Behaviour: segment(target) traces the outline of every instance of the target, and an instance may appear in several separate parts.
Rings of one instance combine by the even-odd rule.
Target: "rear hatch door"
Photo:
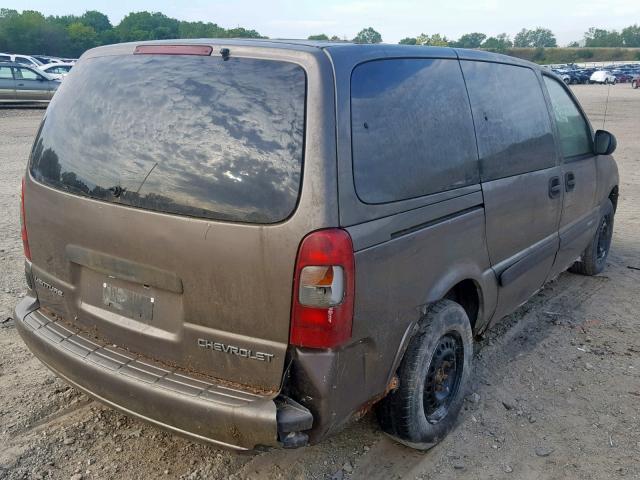
[[[301,196],[307,79],[304,68],[296,62],[265,58],[182,55],[107,55],[81,60],[62,84],[46,114],[32,152],[25,200],[28,232],[38,293],[43,310],[105,342],[183,370],[267,390],[277,390],[281,382],[289,333],[292,279],[297,248],[306,231],[323,225],[306,216],[294,215]]]

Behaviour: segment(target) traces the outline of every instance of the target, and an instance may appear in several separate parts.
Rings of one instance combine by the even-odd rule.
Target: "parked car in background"
[[[571,73],[572,78],[572,82],[570,83],[579,84],[588,84],[590,79],[590,77],[592,72],[588,72],[583,70],[577,70]]]
[[[15,54],[0,53],[0,61],[12,62],[33,67],[38,67],[44,64],[32,56]]]
[[[574,70],[572,71],[565,72],[561,74],[561,77],[566,84],[584,84],[589,83],[590,75],[580,70]]]
[[[73,63],[49,63],[51,64],[44,65],[39,67],[40,70],[46,73],[51,77],[60,79],[69,73],[73,66]]]
[[[555,71],[555,72],[563,81],[567,85],[571,83],[571,76],[567,73],[562,72],[558,71]]]
[[[60,63],[63,61],[59,58],[55,57],[44,56],[38,55],[33,55],[32,57],[39,61],[44,65],[46,65],[52,63]]]
[[[523,303],[563,270],[594,276],[606,267],[620,182],[614,158],[615,136],[593,128],[570,89],[553,73],[521,59],[474,50],[390,45],[358,45],[262,40],[201,39],[106,46],[87,51],[61,86],[38,132],[23,181],[21,209],[27,291],[14,316],[17,329],[32,352],[64,380],[111,406],[171,430],[230,448],[251,449],[259,445],[298,448],[320,440],[375,405],[381,427],[397,441],[425,450],[440,442],[454,426],[473,378],[473,338]]]
[[[618,70],[614,70],[610,72],[616,79],[616,83],[627,83],[631,81],[633,77],[631,74],[625,71]]]
[[[59,80],[53,78],[36,68],[12,62],[0,62],[0,103],[31,102],[49,102],[60,84]]]
[[[610,72],[606,70],[598,70],[593,73],[590,78],[590,83],[607,84],[613,84],[617,83],[616,77]]]

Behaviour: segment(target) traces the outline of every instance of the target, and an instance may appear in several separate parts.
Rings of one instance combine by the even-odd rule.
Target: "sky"
[[[454,0],[435,2],[431,0],[340,0],[278,0],[274,1],[244,0],[133,0],[127,1],[67,0],[63,2],[48,0],[4,0],[2,7],[19,10],[30,9],[40,11],[46,15],[81,14],[87,10],[98,10],[108,15],[114,26],[130,11],[160,11],[168,16],[183,20],[213,22],[225,28],[240,26],[257,30],[260,34],[275,38],[304,38],[312,34],[323,33],[351,39],[360,29],[371,26],[381,33],[385,43],[397,43],[402,37],[439,33],[456,40],[461,34],[479,31],[490,36],[505,32],[512,37],[522,28],[547,27],[554,32],[560,46],[582,39],[585,31],[592,26],[609,29],[620,29],[640,21],[640,2],[636,0],[538,0],[534,1],[510,0]]]

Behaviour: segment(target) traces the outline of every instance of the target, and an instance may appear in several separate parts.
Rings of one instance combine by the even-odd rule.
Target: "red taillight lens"
[[[328,229],[314,232],[305,237],[299,247],[294,280],[292,316],[290,339],[292,345],[314,348],[333,348],[343,343],[351,337],[355,283],[355,266],[352,240],[348,233],[341,229]]]
[[[27,231],[26,227],[25,204],[25,178],[22,179],[21,194],[20,214],[21,218],[21,234],[23,245],[24,254],[27,259],[31,262],[31,254],[28,239]]]

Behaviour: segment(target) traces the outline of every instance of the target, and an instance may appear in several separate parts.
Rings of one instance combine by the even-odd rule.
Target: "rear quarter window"
[[[233,57],[225,61],[221,57],[164,55],[128,55],[99,57],[79,62],[62,84],[48,110],[32,152],[31,172],[35,179],[55,188],[101,200],[161,212],[222,220],[255,223],[275,223],[288,217],[296,207],[301,182],[305,121],[306,78],[304,70],[296,64],[280,61]]]
[[[486,181],[552,167],[556,164],[556,154],[549,113],[541,87],[535,72],[527,67],[476,61],[461,61],[471,103],[476,128],[481,168],[482,180]]]
[[[351,124],[354,179],[357,193],[362,202],[376,204],[398,201],[470,185],[479,182],[479,174],[473,124],[468,99],[458,60],[424,59],[391,59],[368,62],[360,65],[353,70],[351,80]]]

